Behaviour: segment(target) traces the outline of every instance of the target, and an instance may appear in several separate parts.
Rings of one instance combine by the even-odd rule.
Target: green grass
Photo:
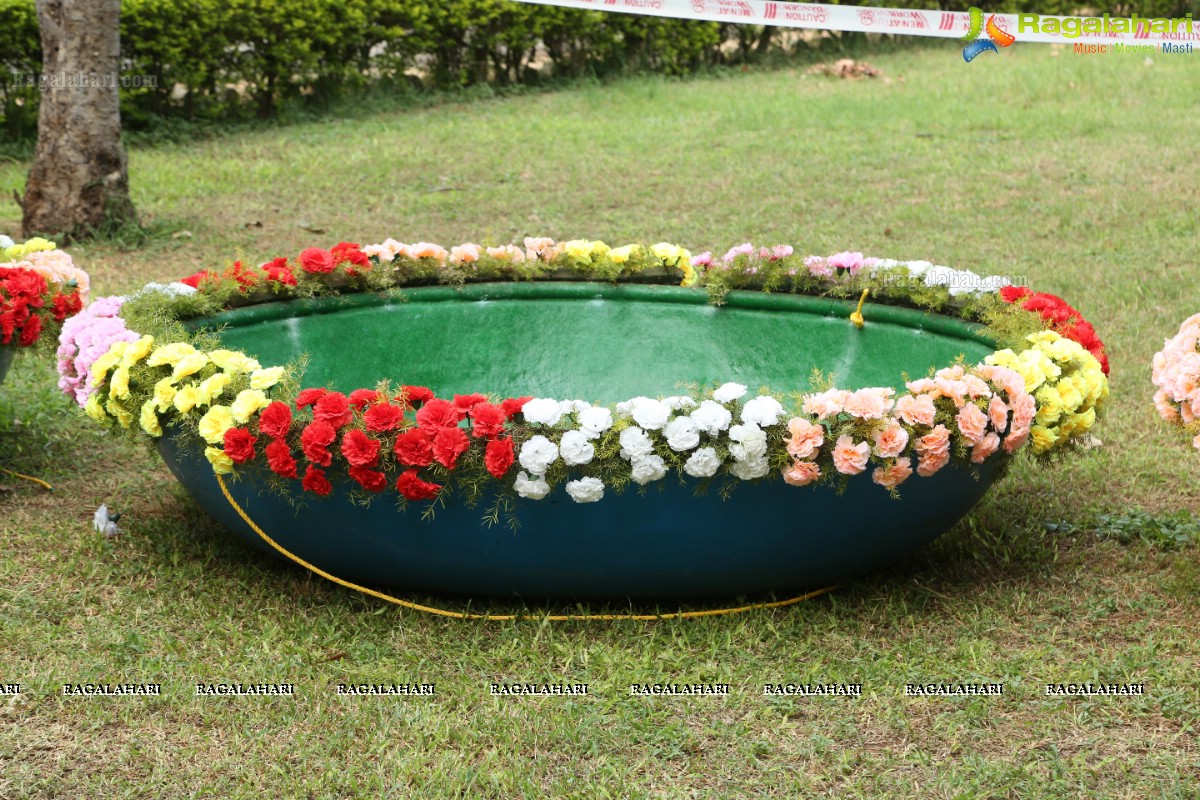
[[[218,265],[241,254],[257,260],[339,240],[507,241],[525,235],[679,242],[695,250],[778,240],[817,254],[849,249],[1028,277],[1035,287],[1063,295],[1094,321],[1113,358],[1111,406],[1097,433],[1105,445],[1047,470],[1020,466],[952,533],[909,561],[792,609],[697,621],[652,623],[459,623],[392,609],[245,549],[204,518],[152,454],[102,435],[57,397],[50,363],[19,359],[0,391],[0,464],[53,481],[55,493],[0,475],[0,680],[26,684],[19,702],[0,698],[0,797],[14,797],[946,797],[1196,797],[1200,561],[1183,514],[1200,512],[1200,461],[1187,442],[1159,424],[1150,405],[1149,359],[1200,300],[1195,211],[1200,204],[1200,164],[1194,152],[1200,73],[1191,57],[1084,57],[1031,45],[965,65],[953,46],[898,52],[872,59],[893,81],[842,82],[786,70],[688,82],[649,80],[302,126],[132,152],[133,199],[158,232],[136,250],[96,244],[72,249],[104,294]],[[490,698],[486,684],[501,679],[589,682],[593,695],[579,699]],[[162,698],[89,700],[60,697],[62,682],[161,680]],[[195,681],[296,681],[298,699],[194,698]],[[435,699],[336,698],[331,687],[346,680],[437,682]],[[658,680],[731,682],[729,698],[629,698],[627,684]],[[1004,681],[1004,697],[965,699],[903,697],[905,681]],[[862,682],[862,699],[763,698],[763,682]],[[1045,682],[1145,682],[1144,698],[1045,698]],[[90,514],[103,501],[124,512],[125,536],[109,543],[90,531]],[[0,198],[20,185],[27,164],[1,164]],[[0,229],[19,212],[0,199]]]

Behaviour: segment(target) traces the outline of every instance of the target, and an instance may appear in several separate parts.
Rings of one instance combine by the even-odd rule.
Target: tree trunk
[[[40,233],[82,237],[110,230],[137,219],[129,194],[127,159],[120,139],[119,86],[120,47],[119,30],[120,0],[36,0],[43,54],[43,76],[36,151],[23,202],[23,226],[26,237]]]

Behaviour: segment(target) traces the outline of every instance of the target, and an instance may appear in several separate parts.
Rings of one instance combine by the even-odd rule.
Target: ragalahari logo
[[[983,13],[980,8],[971,6],[969,10],[969,29],[967,35],[961,38],[967,43],[963,49],[963,57],[966,62],[970,62],[977,56],[984,52],[998,52],[997,46],[1002,47],[1007,47],[1014,43],[1016,37],[1001,29],[994,14],[989,17],[985,25],[983,19]],[[988,38],[979,39],[980,32],[986,32]]]

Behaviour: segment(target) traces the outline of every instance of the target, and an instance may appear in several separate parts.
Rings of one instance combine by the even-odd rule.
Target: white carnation
[[[613,424],[612,412],[608,408],[602,407],[590,406],[577,413],[576,418],[580,426],[580,430],[590,439],[598,438],[603,433],[611,428]]]
[[[753,424],[733,425],[729,430],[729,437],[734,443],[729,448],[731,456],[737,461],[756,461],[763,458],[766,453],[766,433]]]
[[[689,411],[697,406],[696,402],[693,398],[686,396],[672,396],[663,399],[662,402],[668,406],[672,411]]]
[[[635,427],[630,427],[621,432],[619,439],[622,448],[620,455],[628,460],[634,460],[649,455],[653,450],[653,444],[650,438],[642,429]]]
[[[514,484],[514,488],[520,497],[536,500],[544,498],[548,493],[550,489],[542,474],[537,474],[531,477],[524,471],[519,471]]]
[[[910,261],[905,264],[910,276],[915,278],[922,277],[926,271],[933,267],[932,262],[921,260],[916,261]]]
[[[724,384],[714,391],[714,399],[719,403],[728,403],[738,399],[746,394],[747,387],[737,383],[729,382]]]
[[[741,418],[743,422],[765,427],[775,425],[784,411],[783,407],[775,398],[768,396],[758,396],[746,402],[741,413]]]
[[[645,397],[638,397],[631,400],[630,414],[638,425],[647,430],[659,430],[665,425],[670,417],[670,408],[663,402]]]
[[[690,476],[701,478],[713,477],[721,463],[713,447],[705,447],[697,450],[690,456],[684,466],[684,471]]]
[[[644,485],[650,482],[661,479],[666,473],[665,463],[661,457],[656,455],[650,455],[635,459],[632,463],[632,479],[639,484]]]
[[[558,458],[559,452],[557,445],[543,435],[536,435],[524,443],[521,448],[519,459],[520,465],[530,472],[539,475],[543,475],[548,467]]]
[[[561,415],[573,414],[585,408],[589,407],[589,404],[581,400],[564,400],[559,402],[559,407]]]
[[[699,430],[710,435],[716,435],[728,428],[732,420],[732,415],[730,411],[720,404],[711,400],[705,400],[690,415],[691,419],[695,422]]]
[[[593,477],[585,477],[578,480],[573,480],[566,483],[565,488],[567,492],[575,502],[580,503],[596,502],[603,498],[604,490],[604,484],[600,479]]]
[[[569,466],[583,465],[591,462],[595,454],[595,449],[583,432],[576,430],[572,430],[563,435],[559,444],[559,452],[564,462]]]
[[[742,480],[751,480],[763,477],[768,473],[769,467],[767,459],[763,458],[753,459],[754,460],[736,461],[730,466],[730,472],[736,477]]]
[[[546,398],[536,398],[527,402],[522,409],[522,413],[527,421],[531,423],[552,426],[558,423],[562,415],[560,404],[557,400]]]
[[[693,419],[687,416],[680,416],[671,420],[664,429],[664,434],[671,449],[677,452],[690,450],[699,444],[699,432],[698,427]]]

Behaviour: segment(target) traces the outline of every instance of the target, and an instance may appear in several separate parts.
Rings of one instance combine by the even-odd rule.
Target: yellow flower
[[[148,400],[142,405],[140,417],[140,424],[143,430],[148,434],[155,437],[160,437],[163,432],[158,419],[156,405],[154,400]]]
[[[159,410],[165,412],[171,405],[178,391],[174,383],[174,379],[169,376],[158,381],[155,385],[153,394],[153,398]]]
[[[261,366],[258,361],[239,351],[222,349],[213,351],[208,354],[210,359],[217,367],[230,373],[247,372],[258,370]]]
[[[673,265],[686,253],[689,259],[691,254],[676,245],[665,242],[661,242],[651,246],[651,253],[669,266]]]
[[[154,350],[147,361],[148,366],[174,365],[187,356],[197,352],[193,346],[185,342],[177,342],[161,346]]]
[[[132,366],[148,355],[152,347],[154,339],[153,336],[145,335],[138,339],[127,348],[122,359],[122,366],[128,367]]]
[[[609,246],[602,241],[597,240],[590,243],[591,251],[593,255],[603,255],[609,252],[610,250]]]
[[[129,379],[130,377],[128,368],[124,366],[120,366],[113,371],[110,383],[110,394],[114,397],[120,399],[127,399],[129,396]]]
[[[115,417],[120,425],[125,428],[129,428],[133,422],[133,415],[119,402],[113,398],[109,398],[105,405],[107,411],[111,416]]]
[[[562,244],[565,254],[578,260],[590,260],[593,250],[591,242],[584,240],[572,240]]]
[[[1036,421],[1043,426],[1053,425],[1064,411],[1064,400],[1055,388],[1045,384],[1035,392],[1035,399],[1037,403]]]
[[[128,346],[128,342],[118,340],[107,351],[92,363],[89,383],[95,388],[102,386],[107,381],[107,373],[119,363]]]
[[[180,388],[174,395],[173,400],[173,404],[178,411],[185,414],[190,412],[200,403],[201,399],[197,385],[190,384]]]
[[[610,259],[615,263],[625,263],[633,254],[637,245],[627,245],[621,247],[610,249],[607,254]]]
[[[283,377],[285,370],[281,367],[272,367],[264,369],[256,369],[251,374],[250,385],[252,389],[264,390],[270,388],[278,383]]]
[[[22,244],[15,244],[4,251],[6,259],[11,260],[17,260],[31,253],[49,250],[53,250],[57,247],[55,243],[43,238],[35,237]]]
[[[240,392],[231,407],[233,419],[239,424],[245,424],[258,411],[271,403],[262,391],[254,389],[248,389]]]
[[[203,439],[211,444],[223,444],[225,431],[234,426],[234,418],[231,410],[228,406],[216,405],[210,408],[201,418],[198,424],[198,431]]]
[[[97,394],[92,394],[88,399],[84,407],[85,412],[89,417],[98,422],[104,421],[107,417],[106,412]]]
[[[212,447],[207,447],[204,454],[214,469],[214,473],[219,475],[230,474],[233,472],[233,461],[223,450]]]
[[[1031,429],[1031,440],[1034,453],[1041,453],[1046,451],[1055,445],[1059,438],[1058,434],[1054,431],[1041,425],[1034,425]]]
[[[198,396],[197,405],[203,405],[210,404],[220,397],[231,380],[229,374],[222,372],[218,372],[201,382],[197,388]]]
[[[193,353],[184,356],[174,364],[173,378],[178,379],[197,373],[210,363],[208,356],[202,353]]]
[[[1084,399],[1082,395],[1075,386],[1074,382],[1070,380],[1062,380],[1057,387],[1065,410],[1069,412],[1073,412],[1081,407],[1084,403]]]

